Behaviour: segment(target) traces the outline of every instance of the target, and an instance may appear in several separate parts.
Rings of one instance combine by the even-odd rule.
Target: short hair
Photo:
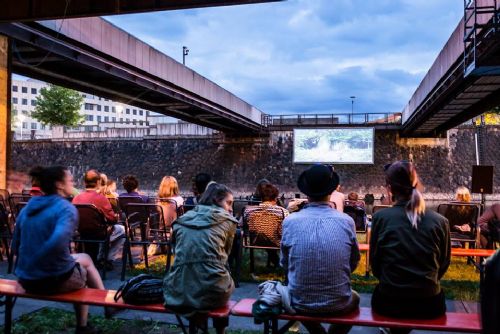
[[[264,179],[259,180],[256,186],[256,189],[254,195],[257,197],[262,198],[263,196],[263,186],[271,183],[270,181],[264,178]]]
[[[84,183],[86,188],[94,188],[99,185],[100,185],[101,181],[101,175],[97,170],[93,169],[87,171],[84,175]]]
[[[356,192],[352,192],[348,194],[348,200],[353,201],[357,201],[359,198],[358,194]]]
[[[67,167],[59,166],[51,166],[53,167],[42,168],[44,167],[35,168],[30,171],[30,176],[39,180],[41,189],[46,195],[50,195],[57,194],[57,188],[56,183],[64,181],[64,179],[68,171]]]
[[[201,194],[206,190],[207,186],[212,180],[211,176],[209,174],[205,173],[200,173],[196,175],[194,179],[194,184],[198,193]]]
[[[31,176],[32,182],[32,187],[40,187],[40,180],[34,175],[39,175],[40,173],[43,169],[43,167],[39,166],[35,166],[30,170],[29,175]]]
[[[279,191],[277,187],[269,183],[267,183],[262,185],[260,190],[261,192],[261,197],[262,201],[273,201],[277,199],[279,195]]]
[[[122,181],[122,184],[124,188],[127,192],[131,192],[139,187],[139,183],[137,179],[134,175],[128,175],[124,177]]]
[[[215,205],[220,206],[220,202],[226,198],[228,194],[232,194],[232,191],[226,186],[222,184],[213,183],[208,186],[206,190],[200,199],[198,204],[205,205]]]
[[[172,176],[164,176],[162,180],[159,187],[158,193],[158,197],[161,198],[167,198],[177,196],[179,195],[179,189],[177,180]]]

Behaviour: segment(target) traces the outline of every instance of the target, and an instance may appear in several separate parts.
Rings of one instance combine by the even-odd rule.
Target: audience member
[[[242,221],[248,223],[252,214],[259,213],[254,222],[260,225],[251,227],[257,232],[256,235],[250,235],[250,238],[255,238],[255,243],[256,243],[262,246],[273,247],[279,247],[281,241],[282,229],[282,219],[286,218],[289,214],[288,210],[283,208],[277,204],[279,193],[278,188],[268,182],[260,187],[260,196],[261,202],[256,206],[247,206],[244,210],[242,218]],[[273,264],[276,268],[279,263],[279,258],[277,250],[267,250],[268,256],[268,265]],[[263,212],[259,210],[263,208],[268,209]],[[247,226],[243,228],[250,228]]]
[[[359,200],[359,196],[356,192],[352,192],[348,194],[348,198],[344,205],[347,205],[357,207],[365,208],[365,204],[363,201]]]
[[[300,211],[289,216],[285,220],[283,226],[283,235],[281,243],[281,265],[286,270],[289,282],[288,287],[291,299],[291,305],[298,313],[322,315],[338,315],[348,313],[356,309],[359,304],[359,295],[351,289],[351,274],[357,266],[360,258],[354,223],[351,217],[332,208],[329,202],[332,192],[338,188],[339,178],[331,167],[323,165],[314,165],[302,173],[298,180],[298,188],[308,196],[309,203]],[[310,333],[317,334],[326,333],[321,324],[316,322],[303,322]],[[350,326],[342,325],[331,325],[329,332],[346,333],[350,330]]]
[[[471,195],[469,189],[463,186],[461,186],[457,188],[455,196],[455,200],[459,202],[469,203],[471,200]]]
[[[97,189],[96,188],[97,193],[104,195],[105,195],[108,179],[107,175],[103,173],[100,173],[100,178]]]
[[[34,176],[39,180],[41,189],[45,195],[32,198],[18,216],[12,243],[12,250],[17,257],[15,273],[20,283],[28,292],[40,294],[54,294],[67,292],[87,287],[105,289],[98,272],[88,254],[70,254],[69,246],[78,223],[78,216],[76,208],[64,198],[71,195],[73,187],[73,178],[71,174],[65,167],[58,167],[41,168],[34,172]],[[88,311],[88,305],[74,304],[77,322],[76,333],[98,333],[87,321]]]
[[[158,194],[159,201],[159,205],[162,206],[165,224],[166,223],[169,227],[173,221],[177,218],[177,208],[181,208],[184,203],[184,199],[180,195],[180,193],[177,181],[174,176],[165,176],[162,180],[159,187]],[[171,204],[167,201],[163,200],[171,200],[175,201],[175,209],[173,208],[173,204]]]
[[[110,225],[111,233],[109,238],[110,246],[107,259],[104,259],[104,254],[101,248],[98,256],[99,266],[105,266],[112,270],[112,261],[116,260],[122,252],[124,241],[125,243],[125,229],[123,225],[117,224],[117,217],[108,199],[102,194],[97,192],[101,187],[101,175],[95,170],[89,170],[84,175],[85,191],[73,198],[73,204],[93,204],[97,209],[103,213],[106,220]]]
[[[123,178],[122,183],[123,186],[126,192],[119,195],[119,197],[139,197],[144,201],[142,202],[147,203],[149,200],[148,196],[143,194],[139,192],[138,187],[139,189],[139,183],[137,179],[134,175],[128,175]]]
[[[256,186],[255,192],[251,195],[249,202],[249,205],[255,205],[259,204],[262,200],[262,198],[263,186],[264,186],[272,183],[268,180],[266,179],[263,179],[259,180]]]
[[[475,207],[473,206],[467,205],[471,200],[471,195],[468,188],[461,186],[456,189],[455,200],[452,206],[447,207],[446,212],[442,214],[447,218],[450,226],[452,237],[459,239],[463,235],[469,235],[472,228],[471,224],[474,223],[477,218],[474,213]],[[452,245],[454,247],[462,247],[462,242],[454,241]]]
[[[399,318],[434,318],[446,312],[445,297],[439,281],[445,273],[450,263],[451,246],[449,225],[447,219],[432,210],[426,210],[424,200],[421,192],[422,188],[414,165],[407,161],[399,161],[392,164],[385,170],[387,190],[397,202],[393,207],[380,210],[373,215],[371,240],[370,241],[370,257],[373,273],[379,280],[372,297],[372,307],[378,314]],[[410,333],[408,329],[393,329],[391,333]]]
[[[491,207],[486,210],[478,219],[478,226],[480,229],[480,242],[482,248],[493,248],[493,241],[500,236],[500,203],[494,203]],[[499,239],[495,241],[500,241]]]
[[[214,183],[207,188],[196,207],[177,219],[172,225],[175,244],[175,258],[171,269],[164,278],[164,288],[165,306],[194,320],[199,319],[196,315],[205,313],[212,309],[226,305],[234,289],[234,283],[227,268],[228,253],[230,252],[236,229],[237,222],[232,215],[233,194],[226,186]]]
[[[344,206],[345,196],[344,194],[340,192],[340,185],[338,185],[331,195],[329,199],[329,201],[334,203],[337,211],[342,212],[344,211]]]
[[[38,176],[43,169],[42,167],[38,166],[33,168],[32,168],[29,173],[31,180],[32,187],[29,193],[32,196],[41,196],[44,194],[43,193],[40,187],[40,181],[38,178]]]
[[[208,185],[212,180],[211,176],[209,174],[205,173],[200,173],[195,176],[193,180],[192,187],[193,196],[187,198],[185,204],[188,205],[197,205],[201,197]]]

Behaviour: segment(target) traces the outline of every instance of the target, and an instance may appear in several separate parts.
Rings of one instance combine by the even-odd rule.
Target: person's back
[[[283,227],[282,250],[282,262],[288,269],[289,288],[292,299],[292,305],[297,310],[315,313],[325,313],[337,311],[349,304],[351,297],[350,273],[356,268],[359,258],[354,223],[350,217],[333,209],[327,204],[310,203],[302,210],[289,216],[285,219]]]

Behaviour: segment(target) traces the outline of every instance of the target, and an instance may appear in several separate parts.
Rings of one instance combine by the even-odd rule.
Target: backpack
[[[114,300],[118,301],[121,297],[125,303],[136,305],[164,303],[163,290],[163,283],[162,279],[146,274],[141,274],[131,278],[121,285],[114,296]]]

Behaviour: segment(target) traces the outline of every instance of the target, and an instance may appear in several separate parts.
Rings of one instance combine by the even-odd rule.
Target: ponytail
[[[406,212],[407,216],[410,221],[413,228],[416,230],[421,219],[421,218],[425,211],[425,202],[422,193],[415,187],[413,187],[412,190],[410,199],[406,207]]]

